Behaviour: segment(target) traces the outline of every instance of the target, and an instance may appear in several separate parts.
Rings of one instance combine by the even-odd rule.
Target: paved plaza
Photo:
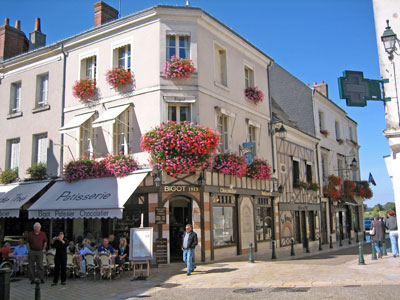
[[[234,259],[208,264],[200,264],[191,276],[186,276],[183,264],[177,263],[160,267],[152,270],[150,278],[144,281],[140,280],[132,281],[129,275],[125,274],[119,279],[110,281],[104,280],[95,281],[91,278],[68,280],[66,286],[50,287],[51,277],[41,287],[41,299],[75,299],[124,299],[150,298],[155,299],[203,299],[207,296],[211,299],[264,299],[271,297],[282,299],[372,299],[378,296],[395,299],[400,291],[398,284],[400,280],[400,260],[389,256],[373,261],[370,254],[370,244],[365,244],[365,265],[358,265],[358,247],[353,245],[330,251],[325,250],[302,257],[278,259],[274,261],[262,254],[255,255],[256,260],[254,264],[248,263],[246,255]],[[26,278],[11,284],[11,300],[34,299],[34,285],[30,285]]]

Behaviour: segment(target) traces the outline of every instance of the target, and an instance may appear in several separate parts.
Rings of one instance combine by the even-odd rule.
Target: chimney
[[[21,54],[28,51],[29,43],[25,35],[21,30],[21,23],[18,19],[15,24],[15,28],[9,25],[9,19],[5,18],[4,26],[0,26],[0,62],[7,59]]]
[[[94,19],[94,26],[96,27],[102,25],[106,23],[114,20],[118,18],[118,14],[119,14],[118,10],[115,9],[104,2],[100,1],[94,4],[94,12],[95,10]]]
[[[317,82],[314,82],[314,83],[313,87],[320,93],[326,97],[328,98],[328,86],[322,79],[321,84],[317,84]]]
[[[34,32],[30,33],[30,37],[29,50],[33,50],[42,47],[44,47],[46,43],[46,35],[41,32],[41,27],[40,18],[36,18]]]

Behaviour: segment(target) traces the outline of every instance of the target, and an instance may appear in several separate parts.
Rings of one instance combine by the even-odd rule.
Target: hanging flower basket
[[[356,185],[354,181],[344,181],[343,188],[343,194],[345,197],[349,197],[353,198],[355,194]]]
[[[106,71],[106,79],[108,83],[109,84],[115,88],[117,88],[132,83],[133,75],[130,70],[125,69],[121,67],[116,67],[111,70]]]
[[[76,81],[73,87],[73,93],[74,97],[78,98],[81,100],[87,100],[95,96],[96,92],[96,82],[95,80],[87,79],[82,79],[77,81]]]
[[[326,138],[329,134],[329,132],[327,130],[320,130],[320,133],[324,135]]]
[[[118,155],[108,154],[106,156],[104,160],[104,165],[105,163],[106,168],[111,174],[113,176],[117,177],[121,177],[125,176],[134,171],[138,169],[138,163],[131,157],[120,152]]]
[[[188,78],[191,72],[192,74],[196,69],[194,66],[193,61],[189,59],[185,59],[176,57],[177,56],[173,56],[166,62],[163,73],[166,78],[171,79]]]
[[[335,200],[340,199],[341,195],[339,188],[339,185],[340,187],[342,181],[340,177],[334,175],[330,175],[328,178],[328,180],[329,180],[327,185],[323,187],[323,190],[324,196]]]
[[[262,159],[254,159],[254,160],[251,164],[247,166],[247,176],[248,176],[254,179],[258,179],[265,180],[270,179],[270,178],[272,174],[272,169],[268,162],[266,160]]]
[[[214,166],[212,167],[218,171],[223,174],[230,175],[237,177],[242,177],[246,175],[247,171],[246,161],[245,161],[244,157],[234,153],[222,153],[216,155],[214,161]]]
[[[356,187],[355,192],[356,195],[366,199],[369,199],[373,197],[373,193],[370,187],[369,182],[365,181],[361,181],[363,182],[358,183]]]
[[[245,89],[245,94],[246,98],[250,100],[254,103],[257,104],[262,102],[264,98],[263,92],[256,87],[249,87]]]
[[[143,135],[141,139],[141,148],[146,151],[150,152],[152,164],[160,170],[164,171],[169,175],[175,177],[179,174],[185,174],[207,168],[210,164],[212,157],[218,146],[219,138],[219,134],[211,128],[205,127],[188,122],[182,122],[178,123],[171,121],[161,124]]]

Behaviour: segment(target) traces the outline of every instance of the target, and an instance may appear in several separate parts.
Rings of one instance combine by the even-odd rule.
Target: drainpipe
[[[272,99],[270,85],[270,69],[273,63],[272,61],[268,64],[267,69],[267,78],[268,90],[269,106],[270,118],[270,122],[272,122],[272,102],[271,104]],[[273,135],[271,129],[271,124],[268,124],[268,127],[271,140],[272,156],[272,163],[273,173],[275,173],[276,169],[274,153],[274,144]]]
[[[62,95],[61,104],[62,102],[61,109],[61,127],[63,127],[65,118],[64,114],[65,102],[65,96],[66,76],[66,64],[67,54],[64,50],[64,45],[65,44],[61,43],[61,52],[63,55],[63,64],[62,85]],[[61,178],[63,168],[63,164],[64,146],[64,135],[62,132],[60,142],[61,146],[60,147],[60,170],[59,174]]]

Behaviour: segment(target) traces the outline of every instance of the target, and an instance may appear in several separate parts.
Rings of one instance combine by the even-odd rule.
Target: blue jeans
[[[189,249],[185,249],[184,251],[183,249],[183,260],[187,265],[187,273],[189,274],[193,271],[195,266],[193,262],[194,250],[195,249],[187,250]]]
[[[382,242],[380,241],[375,241],[375,247],[377,254],[381,254],[382,256]]]
[[[399,256],[398,243],[398,231],[392,231],[389,233],[391,244],[391,249],[393,256]]]

